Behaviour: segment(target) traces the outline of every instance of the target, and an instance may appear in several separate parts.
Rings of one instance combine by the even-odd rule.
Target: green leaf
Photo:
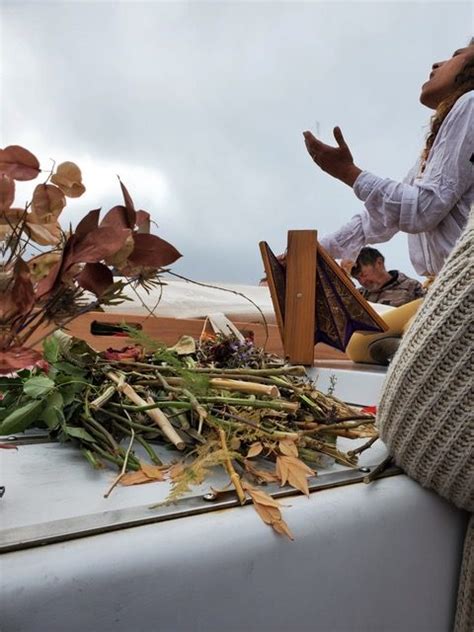
[[[87,442],[94,443],[95,440],[85,429],[73,426],[63,425],[63,431],[69,436],[75,438],[80,439]]]
[[[6,435],[21,432],[30,426],[33,422],[37,421],[40,413],[44,405],[44,401],[36,400],[37,401],[32,401],[16,409],[5,418],[0,425],[0,435]]]
[[[64,382],[67,377],[68,379],[72,376],[77,377],[83,377],[85,373],[83,369],[71,363],[64,361],[60,361],[55,364],[56,369],[64,374],[62,378]]]
[[[7,378],[3,377],[1,378],[0,379],[0,391],[4,394],[9,390],[15,387],[23,385],[22,384],[22,380],[19,378]]]
[[[35,376],[25,381],[23,386],[23,390],[26,395],[35,399],[40,398],[47,394],[55,387],[55,383],[49,378],[45,376],[39,375],[40,376]]]
[[[48,362],[53,363],[57,362],[60,352],[60,345],[58,340],[55,336],[50,336],[44,340],[43,345],[43,354],[45,358]]]
[[[73,384],[69,384],[69,385],[62,386],[60,387],[60,391],[64,401],[64,405],[67,406],[72,403],[75,397],[76,391]]]
[[[46,401],[46,408],[43,410],[39,419],[45,422],[49,429],[52,430],[58,427],[64,419],[63,408],[64,403],[62,395],[57,391],[51,392]]]

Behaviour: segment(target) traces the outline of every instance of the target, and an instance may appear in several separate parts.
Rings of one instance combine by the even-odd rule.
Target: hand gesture
[[[308,152],[316,164],[324,171],[352,187],[361,170],[355,166],[351,152],[345,141],[342,133],[339,127],[335,127],[333,133],[338,146],[334,147],[327,145],[319,140],[309,131],[303,132],[305,145]]]
[[[340,266],[349,277],[351,277],[351,271],[355,264],[355,261],[347,259],[344,259],[339,262]]]

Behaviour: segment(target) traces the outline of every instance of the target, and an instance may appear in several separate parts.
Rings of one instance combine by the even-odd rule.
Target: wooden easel
[[[265,241],[259,244],[277,321],[283,344],[285,356],[293,363],[312,365],[314,361],[314,347],[317,342],[323,342],[344,352],[353,331],[383,332],[388,329],[383,320],[360,294],[345,273],[318,243],[316,230],[294,230],[288,232],[288,244],[286,258],[286,265],[277,259]]]

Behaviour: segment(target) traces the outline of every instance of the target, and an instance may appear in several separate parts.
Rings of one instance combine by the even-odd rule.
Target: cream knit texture
[[[382,392],[377,421],[381,436],[398,464],[412,477],[424,486],[431,488],[458,506],[472,512],[474,508],[474,240],[474,213],[471,212],[469,223],[438,277],[433,284],[413,323],[405,335],[398,351],[389,368]]]
[[[407,332],[389,368],[382,392],[377,421],[381,436],[395,460],[409,476],[471,514],[465,540],[462,567],[460,575],[456,616],[454,627],[455,632],[474,632],[474,517],[474,394],[474,207],[466,228],[429,292],[413,323]]]

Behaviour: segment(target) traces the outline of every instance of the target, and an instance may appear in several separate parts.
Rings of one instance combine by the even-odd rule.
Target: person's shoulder
[[[474,112],[474,89],[470,90],[459,97],[453,106],[446,118],[446,123],[450,120],[453,121],[462,118],[467,115],[473,116]]]
[[[472,107],[474,104],[474,89],[472,89],[460,96],[457,100],[455,106],[466,104],[468,104]]]
[[[421,282],[417,280],[407,276],[407,275],[400,271],[398,271],[398,276],[397,280],[399,285],[414,286],[421,286]]]

